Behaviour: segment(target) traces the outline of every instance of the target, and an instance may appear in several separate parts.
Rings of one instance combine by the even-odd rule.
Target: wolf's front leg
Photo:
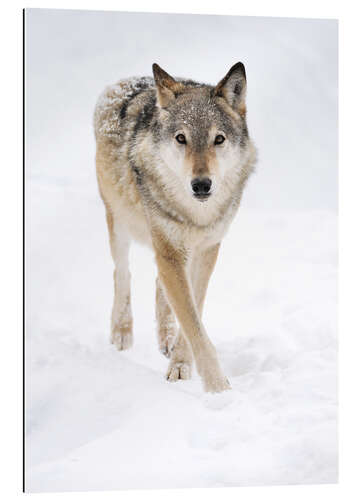
[[[173,382],[180,379],[185,380],[191,378],[192,366],[193,358],[191,349],[184,336],[181,329],[177,333],[176,321],[175,316],[166,298],[163,286],[157,277],[156,284],[156,310],[157,330],[159,346],[159,350],[166,356],[170,358],[170,361],[166,376],[168,380]]]
[[[166,295],[179,321],[186,339],[192,351],[196,364],[197,370],[202,379],[206,391],[211,392],[220,392],[230,388],[229,382],[221,370],[217,357],[215,349],[208,337],[200,318],[200,314],[194,298],[191,282],[187,272],[184,260],[181,253],[165,241],[164,245],[160,238],[154,241],[156,253],[156,259],[158,267],[159,277],[165,288]]]
[[[114,299],[111,320],[111,342],[116,346],[118,350],[124,350],[130,348],[133,344],[132,321],[130,294],[130,275],[128,269],[124,270],[121,264],[120,266],[116,266],[114,273]]]
[[[175,382],[178,380],[187,380],[191,378],[192,370],[193,357],[191,348],[183,333],[182,329],[180,329],[174,346],[171,353],[170,357],[170,361],[166,375],[167,380],[171,382]]]
[[[130,277],[128,256],[129,248],[129,238],[125,228],[118,224],[111,212],[107,208],[107,221],[110,239],[110,243],[111,251],[115,267],[114,274],[114,299],[111,320],[111,342],[116,346],[118,350],[124,350],[130,348],[133,342],[131,302],[130,293]]]
[[[162,286],[158,277],[156,283],[156,310],[157,332],[159,347],[160,352],[167,357],[170,357],[172,349],[175,343],[177,335],[177,330],[175,317],[167,300]]]
[[[215,265],[217,259],[220,243],[205,249],[196,251],[191,263],[190,275],[193,288],[195,302],[201,318],[202,316],[203,306],[209,280]],[[191,348],[188,343],[181,328],[172,352],[170,363],[168,369],[167,376],[168,380],[173,381],[180,379],[186,379],[191,378],[192,354]]]

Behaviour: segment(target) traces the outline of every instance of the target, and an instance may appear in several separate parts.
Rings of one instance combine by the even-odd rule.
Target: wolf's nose
[[[205,178],[199,179],[201,178],[196,178],[192,180],[191,185],[195,196],[199,197],[203,196],[207,196],[209,193],[211,188],[212,182],[209,178]]]

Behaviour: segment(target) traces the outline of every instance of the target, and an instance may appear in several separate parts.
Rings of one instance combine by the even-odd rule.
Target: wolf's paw
[[[116,327],[112,329],[111,336],[111,343],[116,346],[119,351],[129,349],[133,344],[133,335],[131,329],[125,328],[120,328]]]
[[[177,362],[171,361],[173,362],[170,362],[168,370],[166,374],[166,379],[171,382],[174,382],[180,379],[183,380],[187,380],[191,378],[191,364],[187,362]]]
[[[165,356],[169,358],[170,358],[171,353],[175,343],[176,338],[176,334],[167,334],[169,335],[159,337],[159,351]]]
[[[231,389],[231,386],[228,379],[224,376],[216,376],[213,374],[209,374],[209,375],[203,378],[203,380],[204,390],[209,393],[220,393]]]

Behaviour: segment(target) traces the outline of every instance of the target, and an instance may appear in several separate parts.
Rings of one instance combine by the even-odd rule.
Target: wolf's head
[[[200,201],[205,201],[216,196],[238,178],[247,161],[251,149],[246,122],[246,108],[245,104],[246,86],[246,77],[244,65],[239,62],[232,67],[226,75],[215,87],[203,84],[173,78],[156,64],[152,65],[157,92],[157,102],[160,112],[160,138],[159,142],[160,156],[166,165],[181,181],[185,191],[191,198]]]

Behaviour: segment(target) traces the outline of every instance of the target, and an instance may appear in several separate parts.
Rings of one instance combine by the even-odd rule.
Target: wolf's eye
[[[179,134],[175,137],[178,143],[179,142],[181,144],[186,144],[186,139],[184,135],[183,134]]]
[[[217,145],[221,144],[225,141],[225,137],[222,135],[217,135],[215,138],[214,144]]]

